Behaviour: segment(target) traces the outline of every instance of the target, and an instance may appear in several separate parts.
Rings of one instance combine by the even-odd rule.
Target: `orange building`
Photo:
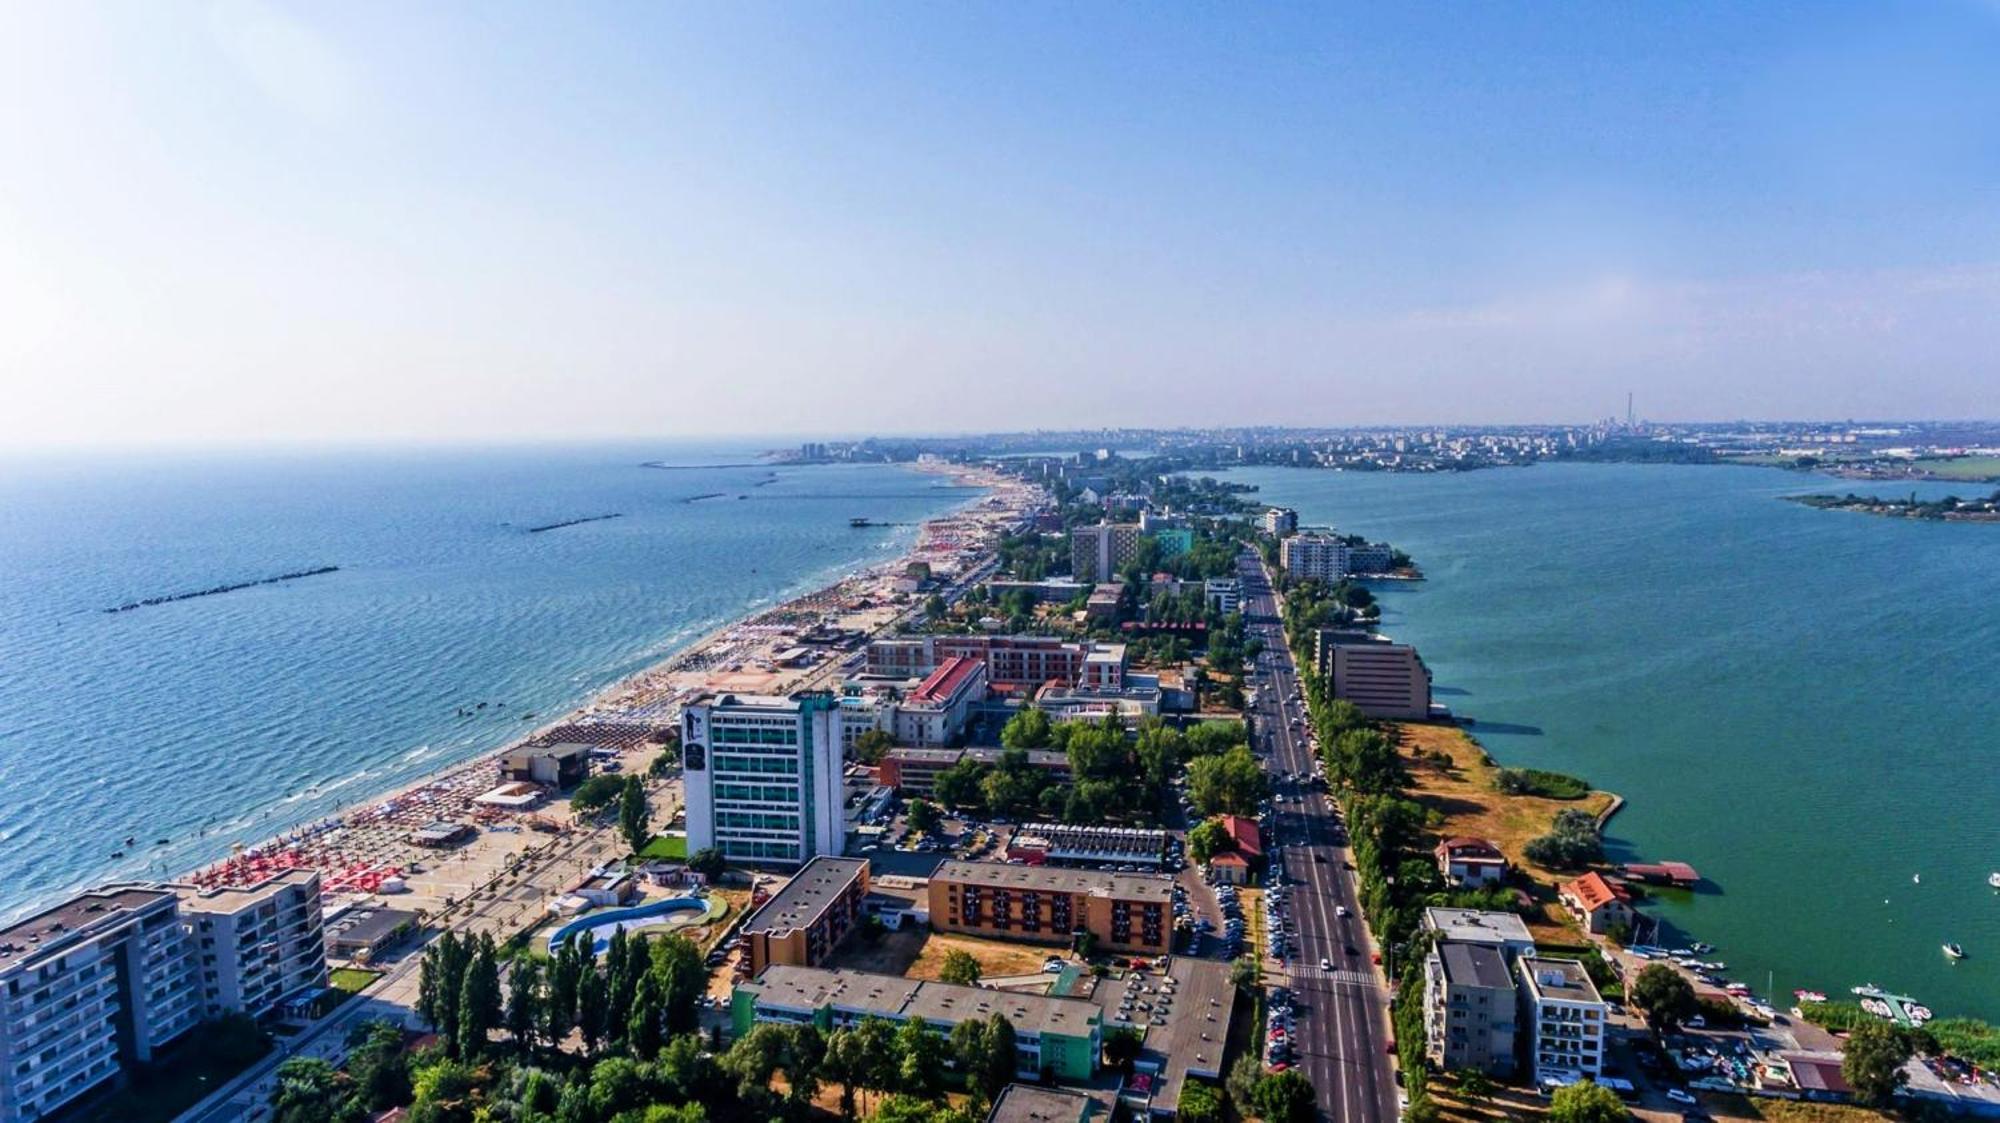
[[[818,967],[859,924],[868,890],[868,862],[864,859],[822,855],[814,858],[747,920],[742,931],[751,978],[757,977],[769,964]]]
[[[932,929],[1031,942],[1069,944],[1079,930],[1091,933],[1103,950],[1152,955],[1168,954],[1173,938],[1171,911],[1173,878],[1165,875],[1116,873],[997,863],[950,861],[941,864],[929,880],[928,897]]]

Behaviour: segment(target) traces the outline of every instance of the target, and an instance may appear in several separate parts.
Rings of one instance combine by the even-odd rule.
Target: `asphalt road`
[[[1276,793],[1287,798],[1275,806],[1276,846],[1290,885],[1288,911],[1297,933],[1290,970],[1296,1023],[1292,1039],[1295,1062],[1315,1086],[1324,1118],[1347,1123],[1393,1123],[1398,1117],[1398,1096],[1390,1055],[1386,983],[1368,954],[1372,945],[1357,899],[1342,827],[1331,797],[1304,783],[1277,780],[1278,774],[1311,775],[1312,757],[1304,736],[1305,706],[1292,695],[1300,688],[1295,663],[1286,645],[1268,573],[1259,558],[1247,553],[1240,564],[1247,630],[1263,640],[1265,652],[1258,659],[1263,672],[1253,713],[1257,750],[1267,753]]]

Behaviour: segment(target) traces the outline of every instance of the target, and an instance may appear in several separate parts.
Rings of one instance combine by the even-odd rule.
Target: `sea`
[[[765,462],[759,450],[781,442],[744,441],[593,446],[100,455],[0,461],[0,918],[16,917],[72,889],[113,880],[167,877],[510,742],[728,622],[902,553],[921,523],[982,494],[891,464],[784,466]],[[338,571],[114,612],[106,608],[325,567]],[[531,534],[529,528],[610,514],[620,516]],[[854,516],[892,525],[850,528]]]
[[[1298,509],[1301,520],[1392,542],[1414,556],[1428,580],[1379,586],[1387,634],[1415,645],[1433,672],[1437,695],[1501,763],[1571,772],[1627,798],[1606,839],[1616,861],[1686,860],[1705,877],[1697,892],[1658,892],[1644,907],[1662,920],[1667,942],[1710,941],[1732,977],[1787,1006],[1801,987],[1838,996],[1869,982],[1921,999],[1938,1013],[2000,1018],[2000,895],[1986,881],[2000,866],[2000,526],[1919,522],[1808,508],[1782,497],[1816,491],[1935,495],[1984,493],[1977,484],[1870,484],[1746,466],[1549,465],[1440,474],[1381,474],[1273,468],[1218,473],[1259,487],[1259,500]],[[1963,943],[1969,958],[1953,965],[1940,950],[1945,941]]]

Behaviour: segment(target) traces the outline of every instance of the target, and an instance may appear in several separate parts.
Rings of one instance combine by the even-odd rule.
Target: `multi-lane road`
[[[1398,1094],[1387,1046],[1390,1040],[1386,986],[1370,955],[1371,941],[1358,903],[1344,831],[1332,799],[1309,782],[1314,762],[1304,731],[1308,722],[1295,663],[1286,645],[1270,577],[1260,558],[1246,552],[1240,564],[1246,631],[1264,643],[1256,668],[1257,699],[1252,711],[1255,743],[1273,777],[1275,838],[1266,845],[1290,884],[1287,914],[1295,930],[1289,969],[1296,1021],[1292,1036],[1293,1059],[1315,1087],[1324,1117],[1339,1123],[1391,1123],[1398,1118]]]

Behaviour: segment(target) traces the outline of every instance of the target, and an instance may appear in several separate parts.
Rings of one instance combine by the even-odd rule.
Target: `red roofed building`
[[[949,743],[964,726],[971,705],[985,698],[987,681],[986,664],[981,660],[960,656],[951,656],[942,661],[894,711],[894,735],[901,745],[936,746]]]
[[[1502,883],[1505,879],[1509,865],[1503,854],[1489,841],[1475,837],[1462,836],[1443,839],[1434,850],[1439,870],[1448,884],[1467,887],[1481,887]]]
[[[1591,934],[1602,934],[1619,925],[1630,928],[1635,915],[1628,892],[1622,884],[1613,883],[1594,871],[1559,886],[1559,895],[1563,904]]]
[[[1254,819],[1240,816],[1226,815],[1216,819],[1230,839],[1229,847],[1210,856],[1208,866],[1217,881],[1230,884],[1247,884],[1252,874],[1263,865],[1264,858],[1259,827]]]

